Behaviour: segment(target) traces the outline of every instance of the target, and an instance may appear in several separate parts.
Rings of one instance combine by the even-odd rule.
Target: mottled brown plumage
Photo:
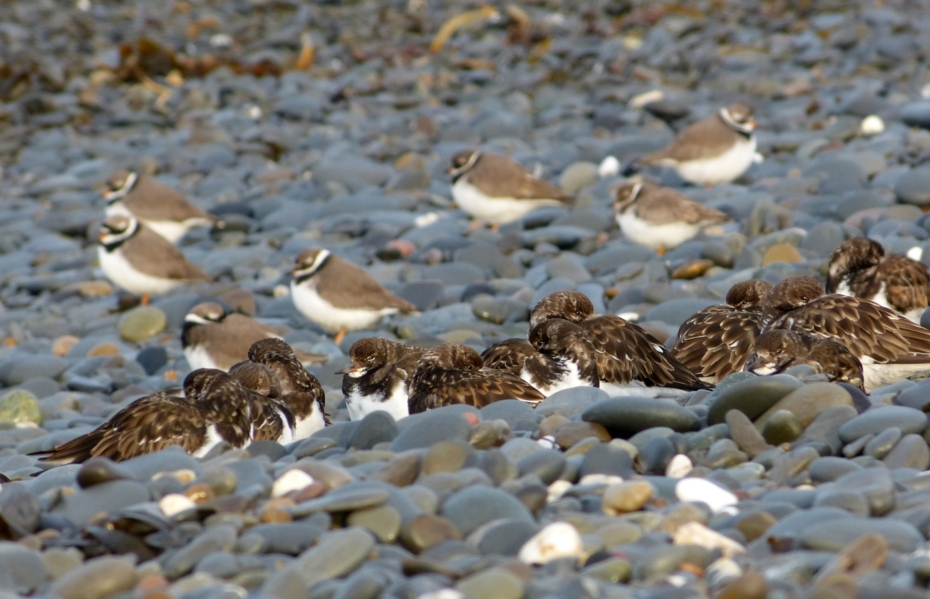
[[[781,329],[771,329],[761,334],[757,339],[753,350],[745,366],[745,370],[762,375],[770,375],[782,373],[795,365],[809,365],[818,373],[826,375],[830,381],[850,383],[864,391],[864,377],[862,363],[846,347],[832,340],[817,338],[804,332]]]
[[[225,372],[209,369],[199,369],[185,377],[183,391],[176,389],[152,394],[132,402],[95,430],[61,445],[48,452],[41,452],[43,461],[79,463],[98,455],[118,461],[161,450],[177,444],[193,455],[202,455],[208,451],[216,439],[212,439],[209,429],[213,427],[218,438],[235,447],[242,447],[249,443],[252,423],[247,390]]]
[[[661,225],[679,222],[691,225],[707,226],[731,221],[729,216],[720,211],[702,204],[675,190],[644,181],[630,183],[616,188],[614,211],[620,213],[631,211],[641,220],[654,225]]]
[[[282,400],[297,420],[296,440],[302,438],[330,423],[329,417],[325,414],[325,394],[318,380],[311,374],[305,370],[303,366],[297,359],[292,348],[283,340],[275,338],[268,338],[256,342],[249,349],[248,356],[250,361],[267,366],[276,377],[280,385]]]
[[[837,293],[871,300],[879,304],[892,309],[917,323],[921,314],[930,304],[930,272],[925,264],[897,254],[885,255],[885,250],[878,242],[864,237],[848,239],[833,251],[831,256],[826,287],[827,293]]]
[[[378,337],[367,337],[354,342],[349,353],[351,361],[350,365],[336,374],[343,374],[342,390],[347,402],[350,419],[358,420],[379,407],[398,419],[407,414],[408,385],[418,362],[425,349]]]
[[[730,374],[742,369],[762,328],[761,310],[765,295],[772,289],[772,285],[765,281],[753,279],[733,285],[726,296],[727,305],[715,305],[698,311],[681,325],[672,353],[683,365],[700,377],[718,382]]]
[[[264,365],[246,360],[233,365],[228,373],[248,390],[253,425],[252,440],[257,441],[267,440],[288,443],[293,440],[296,423],[295,417],[283,400],[280,383],[274,373]]]
[[[709,387],[683,365],[667,351],[657,339],[637,325],[614,315],[594,315],[593,303],[583,294],[576,291],[559,291],[543,298],[532,311],[530,319],[531,327],[548,319],[561,318],[579,325],[589,337],[597,353],[598,374],[601,383],[611,383],[622,386],[639,384],[649,387],[666,387],[683,390],[703,389]]]
[[[166,221],[180,223],[196,221],[190,224],[210,224],[216,222],[217,218],[192,204],[180,193],[169,186],[150,176],[124,170],[116,173],[107,180],[108,189],[103,196],[108,202],[108,214],[116,204],[121,204],[137,219],[147,224],[151,221],[159,222]]]
[[[535,404],[546,396],[518,377],[505,372],[484,370],[480,355],[474,350],[461,344],[447,343],[428,350],[421,356],[411,381],[408,406],[411,414],[448,405],[465,404],[479,408],[503,399],[516,399]]]

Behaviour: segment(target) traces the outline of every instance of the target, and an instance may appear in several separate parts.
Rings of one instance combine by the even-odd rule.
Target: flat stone
[[[921,167],[909,171],[904,175],[898,179],[894,187],[895,194],[900,201],[912,205],[922,206],[930,204],[930,168]]]
[[[377,507],[353,511],[347,519],[347,525],[355,526],[369,530],[383,543],[390,543],[395,541],[401,528],[401,516],[396,509],[386,505]]]
[[[42,559],[39,553],[15,543],[6,541],[0,541],[0,589],[9,592],[18,593],[24,595],[30,595],[49,578]]]
[[[390,443],[398,436],[399,430],[394,418],[385,411],[376,411],[366,415],[354,429],[349,439],[349,447],[362,450],[370,449],[379,443]]]
[[[535,412],[543,417],[547,417],[556,414],[572,419],[575,415],[580,415],[584,410],[609,397],[605,391],[594,387],[577,387],[558,391],[536,405]]]
[[[371,488],[357,488],[357,483],[344,486],[329,492],[321,497],[300,503],[284,510],[294,517],[300,518],[312,513],[320,511],[335,512],[344,512],[380,506],[388,500],[389,494],[387,490]]]
[[[613,437],[628,438],[640,431],[655,427],[667,427],[678,432],[686,432],[698,429],[700,425],[698,417],[691,410],[663,401],[649,398],[633,397],[617,397],[604,400],[586,409],[581,415],[582,421],[598,423],[604,426]]]
[[[151,338],[165,330],[167,323],[167,317],[163,311],[153,306],[142,306],[126,313],[119,320],[118,327],[121,338],[133,342],[139,342]]]
[[[485,570],[464,578],[456,583],[456,589],[466,597],[504,599],[521,599],[524,595],[524,585],[522,579],[512,572],[502,567]]]
[[[440,441],[449,441],[457,439],[467,442],[471,427],[468,420],[463,416],[459,410],[451,410],[447,408],[441,408],[436,410],[430,410],[420,415],[415,416],[415,420],[405,426],[390,445],[390,450],[398,453],[412,449],[427,448]]]
[[[67,572],[50,586],[48,590],[51,595],[56,595],[65,599],[98,599],[131,590],[136,580],[134,556],[102,556],[87,561],[82,565]]]
[[[726,417],[726,413],[733,409],[739,410],[752,420],[756,419],[778,401],[792,392],[802,387],[803,383],[789,375],[776,375],[764,377],[758,377],[740,381],[714,392],[715,397],[709,397],[710,407],[708,414],[708,424],[718,424],[724,422]]]
[[[927,415],[919,410],[902,406],[876,406],[843,424],[839,430],[840,438],[847,443],[869,434],[877,434],[889,428],[895,427],[899,429],[905,434],[921,434],[928,427]]]
[[[771,264],[780,262],[785,263],[796,263],[805,261],[795,246],[789,243],[778,243],[768,248],[763,255],[762,260],[762,265],[765,266]]]
[[[927,443],[921,435],[914,434],[910,434],[903,437],[883,459],[884,464],[890,469],[903,468],[911,468],[919,471],[923,471],[930,467],[930,448],[928,448]]]
[[[602,497],[602,510],[609,515],[639,511],[651,499],[654,491],[652,485],[645,481],[631,481],[609,486],[605,491]]]
[[[732,440],[737,443],[738,447],[751,458],[772,447],[766,441],[753,424],[751,420],[742,412],[736,409],[728,411],[725,417],[726,421],[729,428]]]
[[[115,481],[99,484],[70,495],[64,495],[61,502],[50,511],[61,515],[80,526],[86,524],[96,515],[102,513],[113,513],[118,510],[150,499],[148,489],[143,485],[135,481],[115,480]]]
[[[29,354],[24,352],[16,351],[0,360],[0,383],[8,387],[16,386],[35,378],[45,377],[55,379],[60,375],[71,365],[67,359],[47,354]]]
[[[430,514],[422,514],[404,523],[400,531],[400,540],[403,545],[412,551],[418,553],[434,545],[450,540],[461,540],[462,536],[460,531],[448,520],[442,517]]]
[[[364,560],[368,558],[375,547],[375,541],[371,533],[357,527],[328,532],[320,538],[317,544],[300,555],[292,562],[272,575],[262,588],[263,593],[278,596],[271,590],[286,581],[280,579],[281,576],[289,577],[296,574],[306,588],[321,581],[344,576],[354,571]]]
[[[799,536],[799,540],[803,546],[811,549],[829,551],[839,551],[860,537],[867,534],[876,534],[882,536],[887,542],[890,548],[900,552],[907,553],[914,551],[925,539],[914,526],[905,522],[888,518],[877,519],[869,518],[843,518],[845,519],[814,523],[804,529]]]
[[[41,426],[42,422],[42,418],[40,406],[38,400],[33,393],[25,390],[13,390],[0,397],[0,422],[9,422],[19,425],[32,425]]]
[[[829,408],[840,406],[853,406],[852,398],[844,388],[835,384],[823,382],[816,382],[802,386],[781,399],[755,420],[755,424],[758,430],[762,430],[770,418],[778,411],[785,410],[795,415],[802,429],[811,424],[821,412]]]
[[[464,489],[451,496],[441,507],[440,515],[450,521],[463,535],[467,535],[482,525],[495,519],[504,518],[522,519],[533,523],[532,516],[525,506],[513,496],[499,489],[476,486],[471,486]]]

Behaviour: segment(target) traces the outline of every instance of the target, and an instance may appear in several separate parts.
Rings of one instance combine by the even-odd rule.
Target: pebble
[[[707,480],[698,478],[685,478],[678,481],[675,486],[675,495],[681,502],[694,502],[699,501],[707,504],[714,513],[736,505],[738,501],[734,494]]]
[[[708,418],[709,424],[718,424],[724,422],[728,411],[735,409],[742,412],[751,420],[755,420],[780,400],[803,386],[796,378],[788,375],[775,375],[766,377],[755,377],[739,381],[729,385],[721,386],[707,398],[706,402],[710,403]]]
[[[678,545],[697,545],[709,549],[715,549],[720,551],[724,557],[733,558],[745,552],[744,547],[731,539],[697,522],[691,522],[678,527],[673,536],[674,543]]]
[[[583,546],[581,535],[573,525],[565,522],[556,522],[546,526],[530,539],[521,547],[518,556],[521,561],[530,564],[544,564],[556,559],[565,558],[577,558],[582,554]]]
[[[165,330],[167,319],[165,313],[155,306],[143,306],[128,312],[120,318],[118,325],[119,333],[122,339],[132,342],[140,342],[151,338]]]
[[[33,393],[25,390],[13,390],[0,397],[0,422],[9,422],[19,427],[26,426],[41,426],[43,420],[38,400]]]
[[[522,503],[511,495],[497,489],[480,487],[475,486],[466,488],[452,495],[440,508],[440,515],[450,521],[462,534],[466,536],[484,524],[496,519],[505,518],[510,518],[532,522],[532,515]]]
[[[582,420],[602,425],[614,437],[627,438],[641,431],[655,427],[667,427],[679,432],[685,432],[697,429],[700,423],[696,415],[685,408],[665,402],[658,402],[653,399],[634,397],[617,397],[604,400],[586,409],[581,416]]]
[[[609,515],[640,511],[652,497],[654,492],[652,485],[645,481],[632,481],[610,486],[604,491],[602,499],[602,510]]]
[[[120,556],[103,556],[86,561],[81,565],[68,571],[50,585],[49,592],[64,599],[98,599],[119,593],[131,590],[136,581],[135,562],[134,557]]]
[[[895,427],[905,434],[921,434],[927,427],[927,416],[921,411],[903,406],[876,406],[843,424],[839,429],[840,438],[847,443],[869,434],[877,434],[887,429]]]

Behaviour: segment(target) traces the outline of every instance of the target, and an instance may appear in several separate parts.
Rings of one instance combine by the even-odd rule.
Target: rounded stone
[[[387,543],[394,542],[401,528],[401,516],[395,509],[389,506],[378,507],[353,511],[347,519],[347,524],[364,528],[370,531],[382,542]]]
[[[83,463],[77,474],[77,482],[79,486],[86,489],[96,485],[116,480],[132,479],[132,474],[108,458],[96,456]]]
[[[416,416],[415,420],[406,425],[392,442],[390,446],[390,451],[400,452],[412,449],[427,448],[438,442],[447,441],[458,439],[464,441],[468,440],[471,427],[470,423],[460,411],[447,408],[441,408],[437,410],[431,410]]]
[[[767,512],[752,512],[739,518],[734,527],[742,533],[749,543],[760,537],[772,526],[777,522],[776,518]]]
[[[849,393],[840,385],[824,382],[815,382],[803,386],[788,394],[773,405],[754,421],[759,430],[763,429],[770,418],[779,411],[787,411],[795,416],[799,426],[803,429],[813,422],[819,414],[830,408],[840,406],[853,406],[853,400]]]
[[[442,506],[439,514],[450,521],[463,535],[467,535],[482,525],[493,520],[501,518],[509,518],[525,520],[529,522],[534,522],[532,516],[526,507],[515,497],[499,489],[476,486],[472,486],[464,489],[451,496]]]
[[[462,579],[456,585],[456,589],[466,597],[502,599],[521,599],[524,595],[524,586],[521,578],[509,570],[502,567],[498,567],[482,571]]]
[[[42,558],[39,553],[12,542],[0,541],[0,588],[6,591],[23,595],[31,595],[33,591],[45,582],[48,577]]]
[[[922,167],[911,170],[898,179],[894,187],[895,194],[900,201],[912,205],[922,206],[930,204],[930,168],[926,168]]]
[[[600,402],[586,409],[581,416],[583,421],[596,423],[604,426],[613,437],[628,438],[641,431],[655,427],[667,427],[677,432],[686,432],[700,428],[700,421],[694,412],[683,407],[659,400],[637,397],[615,397]]]
[[[165,330],[167,323],[167,317],[163,311],[153,306],[142,306],[128,312],[121,317],[118,324],[118,328],[121,338],[131,342],[140,342],[151,338]]]
[[[439,516],[428,514],[422,514],[404,523],[400,530],[400,542],[413,552],[418,553],[434,545],[450,540],[462,540],[462,534],[449,520]]]
[[[25,425],[33,425],[40,426],[42,423],[42,418],[40,406],[38,400],[33,393],[25,390],[13,390],[0,397],[0,422],[10,422],[20,426]]]
[[[130,590],[136,582],[136,576],[134,567],[135,557],[118,557],[104,556],[89,560],[80,566],[67,572],[50,586],[49,593],[67,599],[98,599]]]
[[[524,457],[517,462],[517,467],[519,471],[519,476],[525,476],[528,474],[535,474],[542,480],[543,484],[548,485],[557,480],[564,470],[566,465],[566,460],[562,452],[554,450],[545,450],[532,453]]]
[[[598,169],[598,165],[590,162],[577,162],[570,165],[562,172],[559,182],[561,189],[568,194],[576,194],[582,190],[592,186],[599,180]]]
[[[912,525],[903,521],[886,518],[856,518],[850,517],[821,522],[816,522],[804,528],[800,533],[798,539],[803,547],[817,550],[832,551],[839,551],[863,535],[873,533],[883,536],[888,543],[889,547],[899,552],[908,553],[913,551],[925,541],[922,534]]]
[[[782,443],[788,443],[797,439],[803,431],[803,427],[797,416],[789,410],[779,410],[774,412],[766,420],[762,430],[762,435],[767,442],[773,445],[778,445]]]
[[[366,415],[354,429],[349,440],[349,447],[362,450],[370,449],[379,443],[391,443],[399,433],[398,426],[391,415],[383,411],[376,411]]]
[[[890,428],[895,427],[905,434],[921,434],[928,427],[927,415],[917,409],[901,406],[876,406],[843,424],[839,429],[839,435],[843,442],[848,443],[863,436],[871,434],[878,434]]]
[[[765,377],[757,377],[740,381],[722,388],[715,391],[716,398],[708,398],[712,402],[708,413],[708,423],[713,425],[724,422],[728,411],[735,409],[741,411],[753,421],[777,402],[792,392],[802,387],[803,383],[788,375],[774,375]]]
[[[903,437],[883,459],[884,464],[890,469],[907,468],[923,471],[930,467],[930,449],[922,436],[915,434],[910,434]]]
[[[768,248],[765,252],[762,259],[762,265],[765,266],[771,264],[780,262],[785,263],[794,263],[803,262],[804,260],[796,247],[789,243],[778,243]]]
[[[595,438],[603,442],[609,441],[611,437],[608,431],[600,424],[588,422],[565,422],[559,426],[555,431],[555,442],[563,449],[567,449],[588,438]]]
[[[603,512],[609,515],[639,511],[652,497],[654,491],[652,485],[645,481],[631,481],[609,486],[604,492],[601,503]]]
[[[456,472],[464,467],[474,460],[474,451],[469,444],[462,442],[442,442],[431,446],[424,457],[421,469],[422,474],[426,476],[442,472]]]

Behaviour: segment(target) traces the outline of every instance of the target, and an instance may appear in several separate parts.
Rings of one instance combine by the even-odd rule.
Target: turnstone
[[[379,337],[368,337],[356,341],[349,350],[351,364],[336,374],[343,374],[342,390],[346,400],[350,420],[360,420],[369,413],[380,410],[388,412],[396,421],[408,415],[408,384],[420,357],[425,350]]]
[[[517,375],[547,396],[561,390],[581,386],[599,386],[595,348],[583,329],[574,323],[561,319],[552,319],[540,323],[530,329],[527,343],[517,339],[503,341],[488,348],[482,355],[484,366]]]
[[[182,194],[153,177],[130,171],[119,171],[107,180],[107,189],[102,195],[107,202],[106,217],[119,215],[136,218],[150,229],[170,242],[175,243],[191,229],[198,226],[215,225],[220,223],[215,216],[204,211],[190,203]]]
[[[745,365],[745,370],[760,375],[770,375],[782,373],[791,367],[803,364],[811,366],[817,373],[826,375],[830,381],[850,383],[864,391],[862,363],[846,347],[835,341],[827,339],[819,339],[805,332],[782,329],[770,329],[760,335],[756,340],[752,352]]]
[[[826,292],[868,299],[897,312],[914,322],[919,322],[921,314],[930,304],[930,273],[926,265],[901,255],[886,255],[883,247],[876,241],[862,237],[848,239],[835,249],[831,256],[826,287]]]
[[[181,337],[183,352],[191,368],[215,368],[228,371],[233,365],[248,358],[248,350],[251,345],[262,339],[279,336],[278,331],[247,315],[237,312],[227,312],[220,304],[213,302],[204,302],[193,307],[184,318]],[[294,351],[302,364],[319,364],[325,361],[325,355]]]
[[[177,389],[160,392],[135,400],[96,429],[46,452],[42,460],[66,463],[79,463],[98,455],[118,461],[161,450],[171,445],[178,445],[196,457],[203,457],[215,446],[224,441],[237,448],[243,447],[250,441],[252,425],[248,391],[225,372],[212,369],[200,369],[192,372],[184,379],[183,390]]]
[[[721,109],[719,113],[693,124],[684,130],[665,148],[642,159],[642,164],[655,164],[674,168],[683,179],[694,184],[707,185],[732,182],[744,173],[755,160],[756,152],[755,123],[752,107],[741,101]]]
[[[771,284],[763,280],[754,279],[734,284],[726,295],[726,305],[715,305],[698,311],[681,325],[672,353],[682,364],[704,380],[716,383],[732,373],[742,369],[762,328],[762,306],[765,296],[772,288]]]
[[[672,249],[694,237],[705,227],[722,224],[731,220],[729,216],[715,209],[703,205],[674,190],[646,182],[633,182],[616,188],[616,199],[613,205],[616,220],[624,236],[637,244],[657,251],[661,255],[668,249]]]
[[[101,268],[110,281],[131,294],[143,296],[144,301],[150,295],[164,293],[184,283],[202,281],[206,282],[213,281],[211,277],[187,260],[179,249],[134,218],[119,215],[106,218],[100,229],[98,255]]]
[[[292,271],[291,294],[295,306],[304,316],[335,336],[337,344],[341,341],[346,332],[373,327],[383,316],[403,312],[417,312],[416,306],[390,293],[362,269],[322,248],[313,248],[302,251],[297,257]]]
[[[251,361],[268,367],[276,376],[281,388],[282,400],[294,416],[296,421],[294,440],[300,440],[331,423],[325,412],[325,394],[319,382],[313,375],[306,371],[295,355],[292,348],[283,340],[275,338],[266,338],[255,343],[249,348],[248,356]]]
[[[531,328],[546,320],[563,319],[579,325],[585,332],[595,348],[600,387],[610,394],[658,395],[698,389],[705,389],[709,387],[670,354],[657,339],[637,325],[615,315],[595,315],[593,304],[584,294],[576,291],[558,291],[543,298],[534,308],[530,317]]]
[[[786,279],[775,286],[765,299],[763,310],[763,331],[770,329],[801,330],[818,338],[834,340],[848,348],[862,363],[865,376],[865,387],[868,392],[881,386],[930,370],[930,332],[893,311],[869,300],[836,294],[824,295],[824,289],[817,280],[808,276],[799,276]]]
[[[250,392],[249,397],[252,420],[252,441],[270,440],[285,445],[295,440],[296,421],[293,414],[284,402],[280,384],[276,376],[268,367],[245,359],[229,368],[229,374]]]
[[[478,220],[497,225],[515,221],[534,209],[544,206],[555,206],[569,204],[572,198],[553,185],[534,176],[516,161],[502,155],[474,150],[463,150],[453,156],[449,172],[452,179],[452,194],[457,206]]]
[[[419,360],[410,383],[408,406],[411,414],[452,404],[465,404],[480,408],[499,400],[516,399],[535,405],[546,396],[520,378],[509,373],[483,369],[483,362],[478,352],[462,344],[448,343],[426,350]]]

